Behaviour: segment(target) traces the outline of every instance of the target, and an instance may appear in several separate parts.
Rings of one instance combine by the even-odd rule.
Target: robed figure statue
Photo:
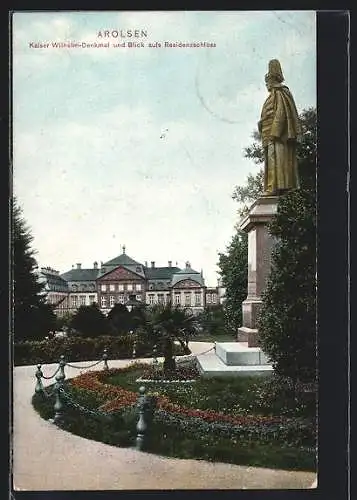
[[[298,188],[299,184],[296,150],[296,146],[298,138],[301,133],[301,129],[298,114],[294,100],[289,88],[282,83],[284,79],[280,63],[277,59],[269,61],[269,67],[268,72],[265,76],[265,81],[269,94],[263,106],[258,127],[261,137],[264,150],[265,163],[264,174],[264,196],[280,195],[291,189]]]

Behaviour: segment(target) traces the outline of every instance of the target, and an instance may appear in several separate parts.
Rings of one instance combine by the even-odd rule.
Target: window
[[[180,294],[175,294],[175,304],[179,305],[181,301],[180,298]]]
[[[136,285],[136,291],[141,291],[142,287],[141,289],[141,285],[142,284],[138,283]]]
[[[124,291],[124,284],[118,284],[118,290],[122,292]]]
[[[101,284],[101,291],[105,292],[106,290],[106,284]]]
[[[89,303],[91,304],[95,303],[95,295],[89,295]]]
[[[77,291],[78,290],[78,286],[74,284],[71,286],[72,291]]]
[[[196,293],[195,296],[195,304],[196,306],[201,305],[201,295],[200,293]]]
[[[109,305],[111,308],[114,307],[115,301],[115,296],[111,295],[110,295],[109,300]]]
[[[82,306],[86,305],[86,297],[85,295],[81,295],[79,298],[79,304]]]
[[[74,295],[74,296],[71,297],[71,306],[73,307],[77,307],[78,303],[78,297]]]
[[[171,301],[171,299],[170,294],[166,294],[166,302],[168,305]]]
[[[212,294],[212,303],[216,303],[217,302],[217,298],[216,294]]]
[[[102,308],[106,308],[107,304],[107,300],[105,296],[101,296],[101,306]]]
[[[154,304],[154,294],[149,294],[149,304],[152,304],[150,305]]]
[[[136,272],[139,273],[141,272],[141,267],[139,266],[136,267]]]
[[[112,292],[115,291],[115,284],[110,284],[109,286],[109,290]]]
[[[133,286],[130,282],[128,285],[127,283],[127,291],[132,291],[133,290]]]
[[[158,294],[158,303],[160,304],[164,304],[164,295],[162,294]]]
[[[207,304],[210,304],[211,302],[211,294],[207,294],[206,296],[206,300]]]
[[[187,293],[185,295],[185,305],[187,306],[191,305],[191,294]]]
[[[124,294],[119,294],[118,298],[118,302],[121,304],[124,304]]]

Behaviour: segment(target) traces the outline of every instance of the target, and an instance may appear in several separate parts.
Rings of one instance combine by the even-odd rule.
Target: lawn
[[[158,403],[145,443],[145,450],[159,455],[201,459],[265,467],[299,470],[316,470],[315,435],[315,397],[312,393],[302,394],[296,399],[280,381],[249,377],[238,378],[210,379],[199,378],[192,384],[146,384],[147,391],[156,395]],[[137,400],[139,383],[135,381],[143,374],[144,366],[135,365],[128,369],[113,369],[108,372],[88,372],[66,383],[65,390],[72,400],[86,408],[94,410],[93,414],[75,409],[71,403],[65,408],[63,428],[76,434],[117,446],[134,446],[138,416],[135,404]],[[32,398],[35,407],[45,419],[53,416],[53,401],[38,394]]]

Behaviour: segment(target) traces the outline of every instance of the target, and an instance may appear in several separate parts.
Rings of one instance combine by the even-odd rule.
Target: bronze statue
[[[269,95],[263,106],[261,114],[261,119],[258,124],[258,128],[261,135],[265,158],[264,179],[264,196],[280,195],[291,189],[298,188],[299,184],[296,151],[296,143],[301,131],[300,123],[295,103],[289,88],[282,84],[284,79],[280,63],[277,59],[269,61],[269,67],[268,72],[265,76],[265,80]]]

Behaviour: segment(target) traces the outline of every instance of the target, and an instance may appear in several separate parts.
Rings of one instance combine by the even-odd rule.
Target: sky
[[[264,82],[269,60],[275,58],[280,60],[287,85],[292,92],[299,112],[316,104],[316,24],[314,11],[189,11],[127,12],[54,11],[50,12],[15,12],[12,21],[13,58],[12,62],[13,190],[33,237],[33,245],[40,268],[49,266],[63,273],[81,262],[83,268],[93,268],[93,261],[104,262],[120,255],[124,244],[129,256],[142,263],[155,261],[156,266],[165,266],[169,260],[183,268],[187,260],[196,271],[202,270],[207,286],[217,285],[218,253],[226,251],[239,218],[237,202],[231,199],[235,186],[244,184],[249,173],[256,173],[260,168],[244,156],[244,148],[250,145],[267,93]],[[165,43],[207,43],[204,47],[164,47]],[[59,42],[80,45],[76,47],[54,47]],[[128,42],[143,43],[144,47],[128,47]],[[129,30],[137,30],[138,37],[128,37]],[[109,43],[109,47],[87,46]]]

